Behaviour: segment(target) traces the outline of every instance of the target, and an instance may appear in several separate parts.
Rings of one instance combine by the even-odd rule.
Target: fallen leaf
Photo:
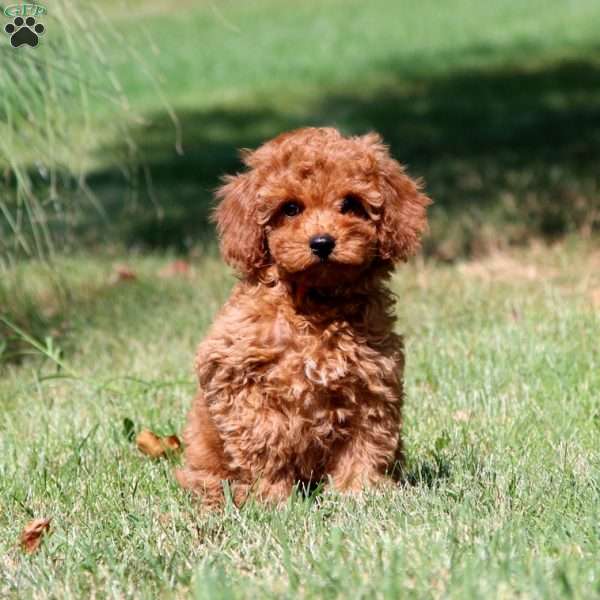
[[[163,455],[165,451],[163,446],[161,443],[159,436],[148,430],[142,430],[136,438],[136,443],[138,448],[141,452],[154,458],[157,458]]]
[[[111,283],[116,284],[120,282],[136,280],[137,276],[136,272],[132,270],[132,269],[125,265],[115,265],[111,279]]]
[[[162,438],[149,430],[142,430],[136,439],[136,443],[139,450],[143,453],[154,458],[158,458],[162,456],[168,451],[176,451],[181,448],[181,444],[177,436],[173,435]]]
[[[190,276],[191,272],[191,267],[189,262],[179,259],[181,260],[176,260],[166,266],[159,272],[159,276],[164,278],[175,277],[186,277]]]
[[[592,290],[591,295],[592,303],[596,308],[600,309],[600,288],[595,288],[597,289]]]
[[[42,537],[49,529],[51,519],[45,519],[41,518],[31,521],[23,530],[20,539],[21,546],[25,552],[31,554],[35,552],[39,549],[42,539]]]
[[[159,522],[163,525],[166,526],[170,525],[173,521],[173,516],[169,513],[161,513],[158,518]]]
[[[181,447],[181,443],[179,439],[176,435],[172,435],[166,437],[161,440],[164,445],[171,451],[178,451]]]
[[[470,412],[463,410],[457,410],[452,416],[453,420],[456,422],[467,422],[471,419],[471,415]]]

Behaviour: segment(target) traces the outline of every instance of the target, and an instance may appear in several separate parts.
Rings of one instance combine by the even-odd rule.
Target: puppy
[[[395,264],[415,253],[426,225],[426,208],[430,201],[390,155],[377,134],[346,138],[333,128],[305,128],[280,135],[253,152],[244,152],[245,172],[228,178],[217,194],[221,201],[215,212],[222,256],[241,278],[199,348],[195,365],[200,386],[184,432],[185,466],[176,473],[180,484],[200,495],[209,506],[223,501],[223,481],[229,481],[234,500],[241,504],[250,492],[263,501],[279,503],[287,499],[295,483],[323,482],[343,492],[356,492],[367,486],[385,483],[402,455],[400,434],[403,393],[402,378],[404,361],[402,339],[394,332],[393,297],[385,287]]]

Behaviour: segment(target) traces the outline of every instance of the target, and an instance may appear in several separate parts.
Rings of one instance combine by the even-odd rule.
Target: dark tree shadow
[[[115,242],[128,247],[185,252],[198,245],[214,245],[214,229],[209,217],[213,204],[212,194],[221,176],[241,169],[237,148],[254,147],[282,131],[306,125],[333,125],[352,135],[374,130],[380,132],[398,159],[408,165],[410,174],[424,178],[427,190],[435,202],[430,213],[431,231],[424,244],[425,253],[447,260],[486,251],[491,247],[523,242],[537,236],[552,239],[574,230],[588,235],[600,228],[600,48],[590,48],[585,57],[551,62],[527,58],[526,48],[520,50],[523,63],[493,67],[488,66],[423,77],[423,67],[410,69],[410,61],[390,61],[377,67],[376,73],[385,73],[385,85],[335,93],[327,92],[300,111],[286,113],[268,104],[241,109],[224,106],[216,110],[180,111],[183,154],[176,151],[173,123],[167,114],[147,115],[147,124],[134,132],[134,139],[152,183],[140,168],[138,179],[125,180],[118,158],[128,155],[125,142],[99,149],[100,155],[111,157],[114,165],[90,175],[87,183],[104,208],[106,219],[100,219],[97,210],[86,210],[74,226],[78,244],[105,245]],[[31,315],[20,319],[8,312],[8,317],[16,322],[33,322]],[[13,334],[0,331],[0,347]],[[33,306],[21,313],[35,314],[39,307]],[[482,56],[494,50],[480,48]]]
[[[389,75],[385,87],[326,95],[297,115],[274,111],[271,107],[180,112],[184,154],[175,152],[172,121],[164,114],[150,116],[150,125],[138,130],[135,136],[142,157],[151,170],[153,191],[161,211],[154,210],[146,186],[140,190],[140,203],[130,219],[118,219],[114,235],[127,244],[183,250],[195,243],[213,239],[212,226],[207,219],[212,205],[211,195],[221,176],[240,169],[237,148],[254,147],[283,130],[306,125],[335,125],[347,133],[380,132],[397,158],[408,165],[411,174],[423,177],[435,204],[431,212],[432,230],[424,249],[445,259],[485,249],[491,244],[521,242],[533,236],[555,237],[574,230],[589,232],[598,227],[600,216],[598,161],[600,157],[600,52],[594,51],[585,59],[563,61],[541,66],[476,69],[428,79],[405,75],[393,62],[384,66]],[[126,209],[110,196],[120,193],[112,172],[97,173],[89,180],[114,215]]]
[[[439,456],[435,456],[430,460],[425,460],[409,464],[406,468],[401,471],[398,478],[399,483],[413,487],[422,487],[433,488],[443,481],[449,479],[452,473],[450,460],[446,457]]]
[[[150,181],[144,178],[144,171],[141,167],[138,173],[138,193],[136,202],[123,202],[123,177],[111,170],[95,173],[88,180],[111,216],[109,235],[128,245],[159,249],[168,248],[177,251],[186,251],[192,246],[214,241],[214,228],[210,220],[214,191],[225,174],[240,171],[239,148],[255,147],[279,131],[303,125],[303,121],[296,121],[268,110],[249,109],[245,110],[217,110],[206,112],[178,112],[182,135],[181,153],[176,150],[173,122],[167,114],[152,115],[148,120],[150,124],[134,132],[140,158],[150,177]],[[101,149],[101,152],[121,152],[121,147]],[[91,223],[83,223],[80,229],[85,230]],[[122,219],[123,213],[131,218]],[[89,214],[92,223],[95,215]]]

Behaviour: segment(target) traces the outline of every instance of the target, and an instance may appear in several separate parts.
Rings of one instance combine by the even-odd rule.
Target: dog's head
[[[373,265],[405,260],[418,249],[421,235],[426,226],[426,207],[430,202],[417,183],[407,176],[402,166],[390,157],[387,148],[376,134],[346,138],[333,128],[305,128],[280,135],[252,152],[244,152],[243,159],[250,170],[228,178],[218,192],[221,201],[215,212],[222,253],[227,262],[245,276],[254,276],[270,265],[276,265],[279,277],[297,281],[312,287],[328,287],[355,281]]]

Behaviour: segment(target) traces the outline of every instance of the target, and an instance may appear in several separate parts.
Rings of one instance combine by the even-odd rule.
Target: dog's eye
[[[303,208],[299,202],[293,201],[285,202],[281,208],[281,212],[285,215],[289,217],[294,217],[302,212]]]
[[[366,219],[368,218],[368,214],[364,208],[362,203],[356,196],[348,195],[343,199],[340,210],[341,214],[346,214],[350,213],[361,218]]]

